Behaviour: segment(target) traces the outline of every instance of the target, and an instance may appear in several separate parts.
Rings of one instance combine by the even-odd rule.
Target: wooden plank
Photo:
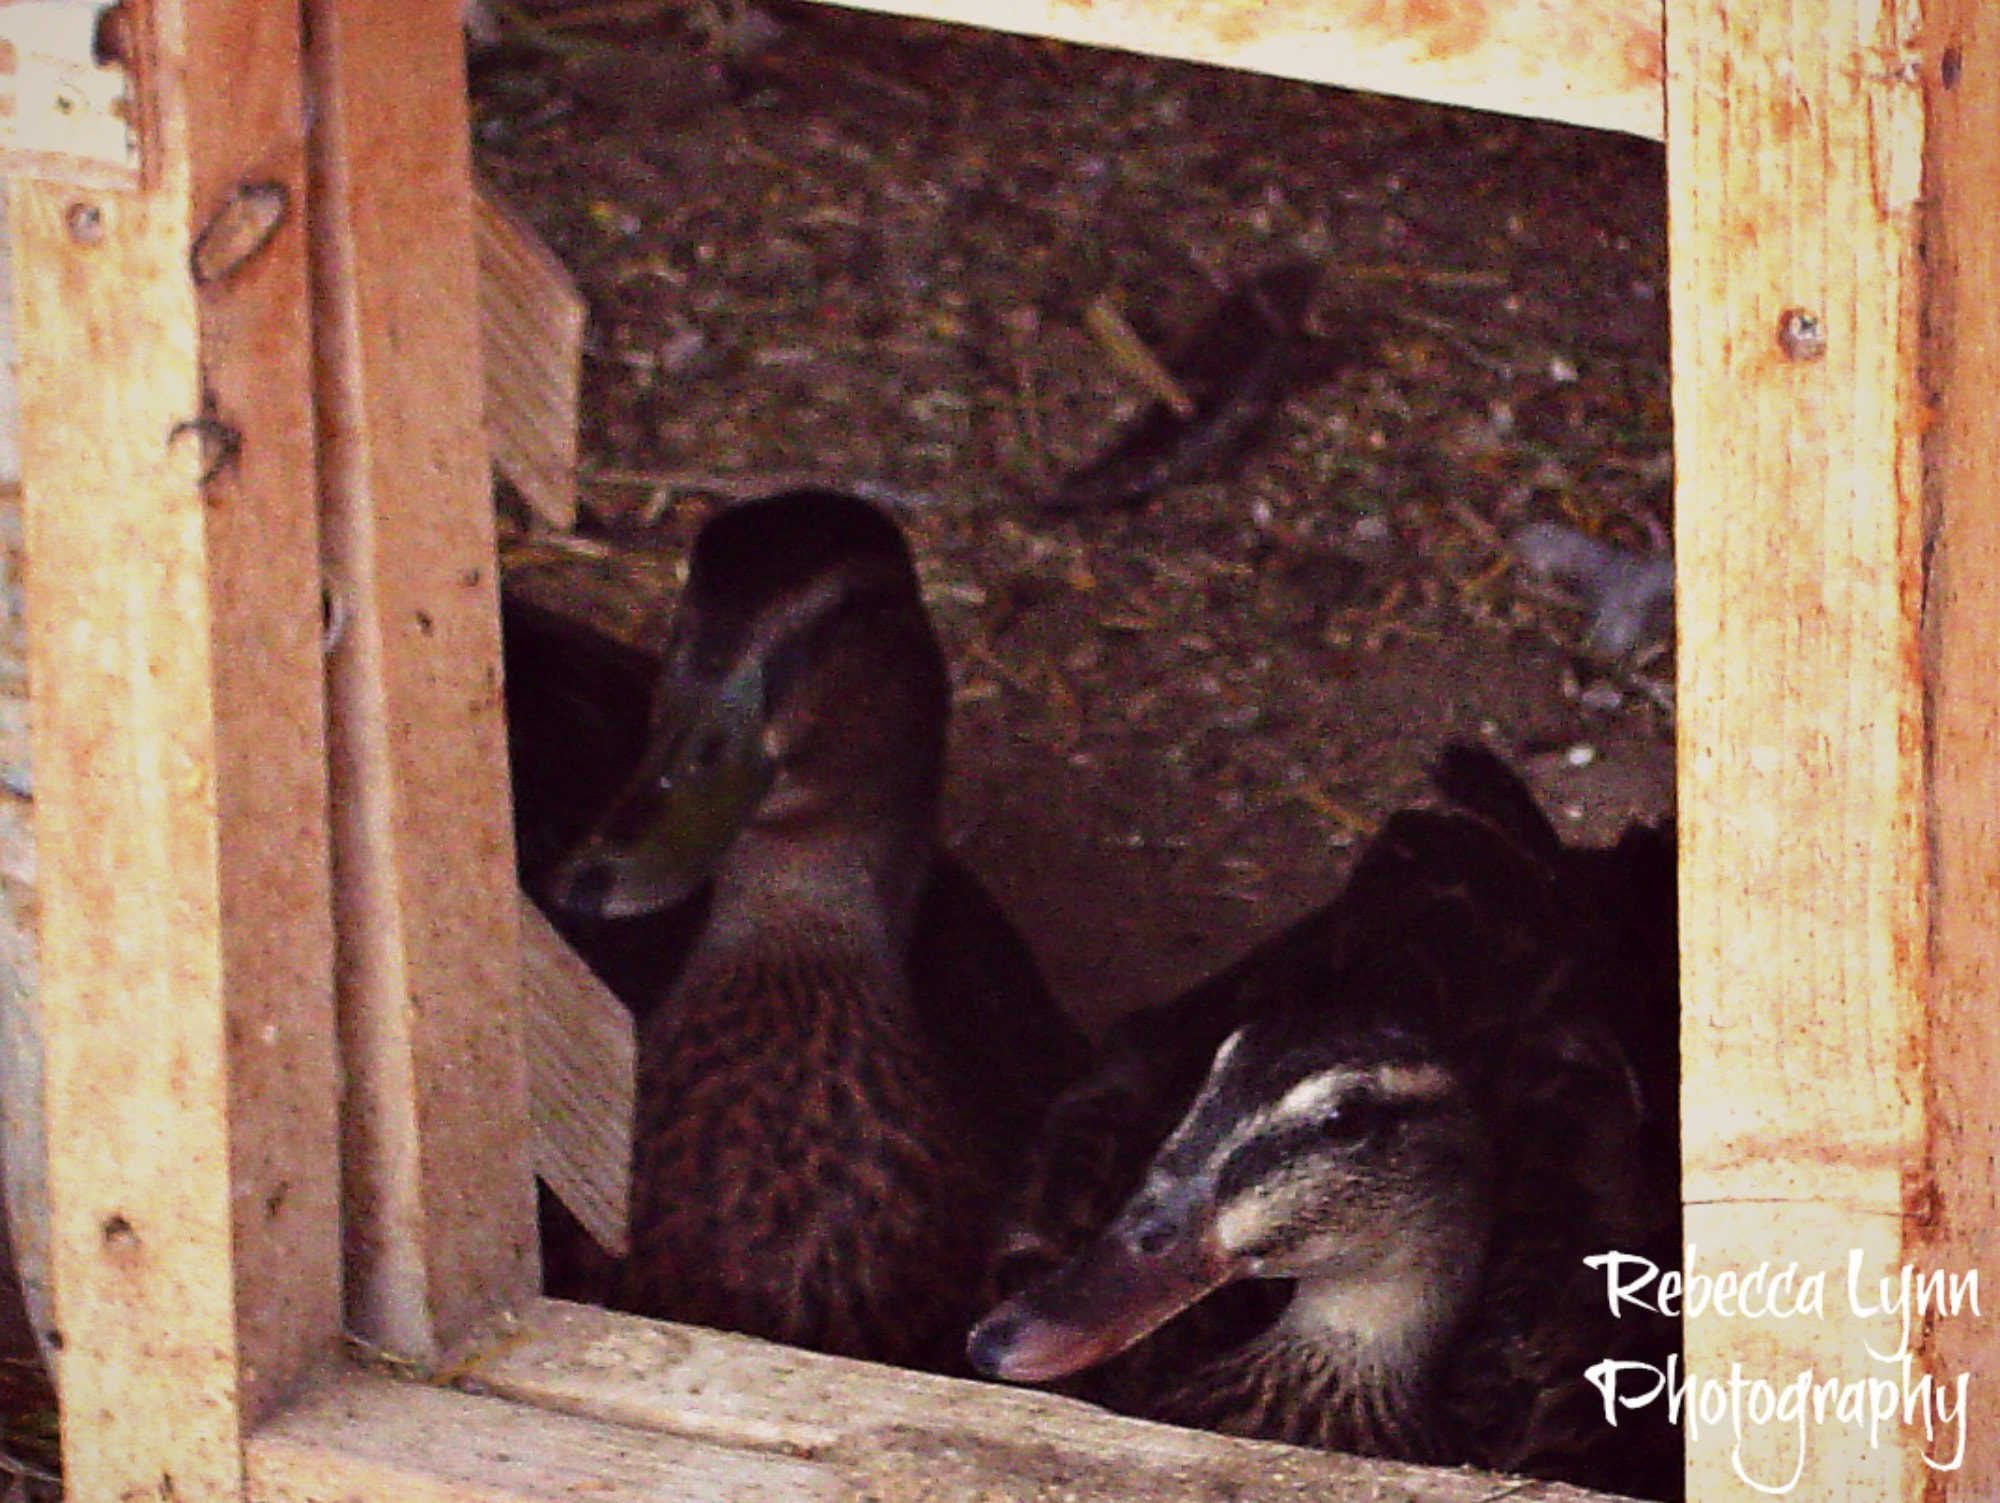
[[[100,20],[112,0],[0,0],[0,172],[64,181],[76,186],[111,189],[136,188],[141,178],[140,135],[129,74],[115,61],[97,56]]]
[[[484,379],[483,404],[486,437],[495,469],[512,484],[535,515],[550,526],[565,531],[574,525],[577,512],[576,480],[582,339],[588,309],[566,270],[525,222],[488,186],[480,186],[474,205]]]
[[[1896,1320],[1857,1316],[1847,1295],[1847,1260],[1858,1253],[1870,1280],[1902,1263],[1926,1168],[1920,1069],[1926,990],[1923,691],[1917,658],[1921,568],[1916,243],[1923,123],[1912,11],[1876,0],[1669,0],[1668,117],[1680,612],[1680,787],[1686,1234],[1706,1271],[1819,1273],[1828,1283],[1823,1315],[1754,1321],[1710,1308],[1686,1324],[1690,1371],[1727,1383],[1733,1361],[1776,1388],[1809,1372],[1850,1382],[1901,1375],[1867,1355],[1897,1348]],[[1748,1422],[1742,1448],[1726,1419],[1690,1436],[1692,1496],[1745,1497],[1745,1477],[1782,1485],[1803,1462],[1793,1497],[1911,1499],[1923,1491],[1922,1430],[1891,1425],[1876,1445],[1865,1424]]]
[[[355,1330],[383,1349],[430,1361],[487,1313],[527,1295],[538,1281],[501,691],[494,536],[482,428],[479,334],[463,60],[456,8],[447,0],[313,0],[307,9],[318,133],[313,146],[313,213],[322,454],[326,477],[327,576],[341,633],[330,662],[341,1005],[349,1094],[344,1155],[348,1176],[349,1318]]]
[[[2000,1071],[2000,893],[1995,854],[2000,848],[2000,550],[2000,282],[1994,277],[1993,247],[2000,242],[2000,11],[1985,0],[1959,0],[1934,7],[1923,53],[1933,126],[1926,169],[1926,386],[1935,403],[1926,486],[1933,528],[1926,652],[1932,694],[1934,889],[1932,954],[1935,967],[1928,1079],[1937,1197],[1925,1224],[1924,1262],[1953,1269],[2000,1270],[2000,1119],[1992,1090]],[[1941,1375],[1979,1374],[1971,1385],[1973,1445],[1945,1495],[1966,1500],[2000,1496],[2000,1396],[1989,1376],[2000,1371],[2000,1334],[1990,1319],[1940,1321],[1928,1356]]]
[[[240,1487],[240,1430],[336,1348],[339,1325],[331,940],[314,461],[306,332],[302,128],[295,15],[258,4],[151,6],[138,33],[159,171],[145,192],[101,195],[17,180],[12,191],[20,336],[45,1054],[53,1263],[70,1496],[235,1496]],[[245,183],[280,205],[265,234],[230,239],[238,250],[189,276],[204,230],[240,210]]]
[[[49,1280],[49,1244],[38,959],[39,903],[35,864],[26,633],[23,593],[22,515],[16,462],[16,484],[0,496],[0,1194],[24,1318],[48,1362],[48,1334],[54,1328]],[[13,407],[12,279],[9,273],[0,319],[7,327],[7,398]],[[11,445],[18,443],[16,412],[0,412]]]
[[[597,978],[528,899],[521,896],[522,955],[536,1171],[605,1250],[621,1257],[626,1252],[632,1133],[636,1090],[636,1035],[630,1012]]]
[[[836,1472],[859,1498],[1010,1503],[1246,1498],[1281,1503],[1351,1497],[1387,1503],[1587,1503],[1600,1496],[1568,1487],[1396,1464],[1231,1438],[1123,1418],[1063,1397],[861,1363],[698,1328],[646,1321],[583,1306],[541,1300],[524,1311],[511,1337],[461,1368],[467,1379],[496,1394],[612,1424],[735,1448],[738,1452],[807,1455]]]
[[[1603,128],[1656,139],[1663,135],[1662,6],[1659,0],[842,0],[860,8],[935,19],[1255,71],[1399,96]]]
[[[320,1503],[335,1498],[357,1503],[550,1503],[581,1499],[596,1503],[838,1503],[853,1496],[829,1469],[789,1457],[731,1450],[361,1372],[344,1374],[251,1438],[245,1455],[249,1496],[263,1503]]]

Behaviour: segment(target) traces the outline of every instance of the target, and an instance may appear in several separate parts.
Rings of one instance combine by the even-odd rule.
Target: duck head
[[[1254,1020],[1227,1038],[1186,1115],[1154,1157],[1136,1191],[1094,1244],[981,1321],[968,1342],[973,1365],[990,1376],[1035,1383],[1065,1377],[1117,1355],[1211,1291],[1241,1279],[1291,1279],[1297,1287],[1280,1323],[1288,1340],[1352,1381],[1394,1390],[1409,1385],[1448,1339],[1476,1285],[1488,1231],[1491,1146],[1470,1093],[1456,1069],[1422,1040],[1392,1027],[1350,1027],[1295,1009]]]
[[[554,872],[549,893],[558,906],[580,915],[614,919],[658,911],[693,894],[747,836],[819,846],[834,841],[900,901],[920,881],[940,784],[949,697],[942,656],[925,613],[911,556],[898,525],[872,505],[841,493],[805,489],[738,505],[710,520],[693,544],[685,592],[670,630],[644,756],[591,834]]]

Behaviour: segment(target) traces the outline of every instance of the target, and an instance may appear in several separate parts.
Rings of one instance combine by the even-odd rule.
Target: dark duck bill
[[[776,770],[762,743],[765,701],[762,665],[753,658],[716,681],[700,685],[672,684],[663,689],[645,757],[598,825],[552,875],[547,893],[558,908],[581,917],[616,920],[660,911],[688,898],[705,881],[769,789]]]
[[[745,504],[719,516],[702,531],[691,560],[685,599],[654,695],[648,741],[640,762],[593,830],[550,877],[546,894],[558,909],[581,917],[615,919],[656,912],[686,900],[710,878],[742,833],[784,811],[842,812],[833,782],[885,782],[854,763],[836,720],[854,713],[824,703],[817,681],[850,671],[886,702],[894,685],[909,686],[924,703],[880,706],[893,724],[932,728],[900,755],[920,783],[942,753],[943,668],[922,610],[906,546],[895,523],[867,503],[831,492],[800,491]],[[830,668],[856,659],[867,650],[880,655],[876,673]],[[930,790],[912,786],[908,803],[921,809]],[[808,778],[788,778],[788,771],[812,763]]]
[[[1042,1383],[1066,1378],[1119,1355],[1239,1273],[1236,1263],[1215,1243],[1209,1221],[1192,1207],[1180,1214],[1151,1201],[1132,1209],[1083,1253],[992,1312],[975,1327],[968,1341],[968,1355],[976,1371],[1011,1382]]]

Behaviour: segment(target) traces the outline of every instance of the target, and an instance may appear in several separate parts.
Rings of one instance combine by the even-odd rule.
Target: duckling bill
[[[941,858],[936,837],[949,703],[947,675],[900,528],[875,506],[834,492],[802,490],[735,506],[702,528],[666,647],[639,764],[602,818],[550,877],[549,895],[572,914],[623,920],[707,896],[699,934],[642,1023],[628,1256],[617,1301],[637,1313],[695,1321],[851,1355],[924,1366],[962,1367],[962,1331],[977,1307],[1013,1143],[1081,1058],[1081,1040],[1049,999],[1017,934],[968,876]]]
[[[1611,852],[1565,850],[1518,779],[1486,752],[1454,747],[1437,771],[1445,807],[1401,812],[1372,841],[1338,899],[1201,987],[1111,1037],[1100,1069],[1057,1102],[1023,1219],[1062,1240],[1065,1196],[1101,1204],[1104,1186],[1064,1184],[1064,1165],[1109,1175],[1121,1200],[1078,1249],[978,1323],[967,1346],[976,1369],[1017,1382],[1079,1378],[1082,1393],[1137,1413],[1236,1433],[1413,1461],[1478,1465],[1665,1498],[1679,1491],[1679,1436],[1655,1414],[1609,1430],[1583,1376],[1592,1361],[1643,1349],[1661,1361],[1677,1330],[1611,1319],[1580,1260],[1616,1246],[1673,1259],[1678,1249],[1672,849],[1664,834],[1637,830]],[[1248,1284],[1268,1296],[1231,1314],[1217,1300]],[[1139,1139],[1109,1148],[1079,1141],[1109,1125]]]

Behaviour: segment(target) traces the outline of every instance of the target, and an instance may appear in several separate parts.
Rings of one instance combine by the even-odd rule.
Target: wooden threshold
[[[1602,1503],[1607,1495],[1482,1473],[1414,1467],[1241,1440],[1119,1417],[1068,1398],[916,1373],[786,1348],[761,1341],[543,1300],[501,1326],[483,1355],[455,1365],[456,1391],[348,1369],[250,1439],[247,1466],[251,1497],[282,1503],[334,1497],[362,1502],[517,1503],[558,1498],[732,1500],[808,1503],[867,1499],[890,1503],[1116,1503],[1228,1498],[1285,1503],[1495,1503]]]

